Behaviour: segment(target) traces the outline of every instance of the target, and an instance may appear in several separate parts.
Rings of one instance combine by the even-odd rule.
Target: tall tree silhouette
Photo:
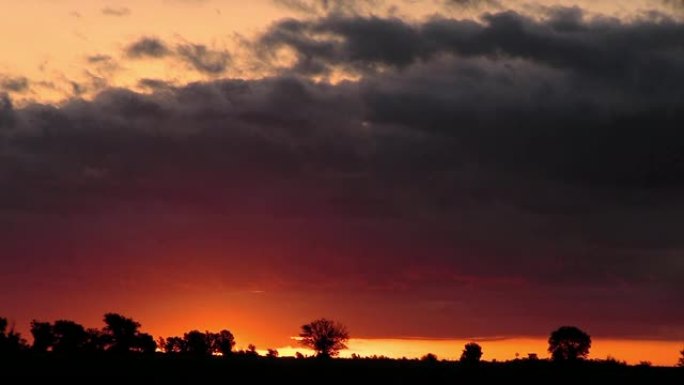
[[[81,325],[72,321],[66,320],[58,320],[53,324],[54,342],[53,351],[57,353],[68,354],[78,353],[83,351],[88,339],[88,335],[84,327]]]
[[[300,336],[301,337],[300,344],[316,351],[318,356],[322,358],[327,358],[338,355],[340,350],[347,348],[346,343],[349,339],[349,335],[345,326],[338,322],[322,318],[311,322],[302,326]]]
[[[591,338],[587,333],[576,327],[572,326],[563,326],[552,332],[549,339],[549,346],[548,350],[551,354],[554,361],[572,361],[584,358],[588,355],[591,347]]]
[[[463,364],[475,365],[479,363],[481,358],[483,354],[482,349],[480,345],[474,342],[469,343],[465,344],[460,360]]]
[[[36,320],[33,320],[30,325],[30,331],[33,337],[32,351],[41,352],[46,352],[51,349],[55,341],[55,338],[53,330],[52,324],[48,322],[40,322]]]

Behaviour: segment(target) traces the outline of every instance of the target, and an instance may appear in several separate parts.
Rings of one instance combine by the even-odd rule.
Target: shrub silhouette
[[[438,360],[438,356],[432,353],[428,353],[423,356],[422,356],[420,360],[424,362],[432,363],[436,363]]]
[[[323,318],[311,322],[302,326],[300,336],[301,337],[300,344],[316,351],[318,357],[327,358],[338,355],[340,350],[347,348],[346,343],[350,337],[345,326],[340,323]]]
[[[684,348],[681,352],[680,350],[681,357],[679,359],[677,367],[678,366],[684,368]]]
[[[259,354],[255,345],[253,344],[249,344],[247,349],[244,353],[246,356],[257,357],[259,356]]]
[[[550,352],[554,361],[572,361],[584,358],[588,355],[591,345],[591,338],[587,333],[576,327],[572,326],[563,326],[552,332],[548,341],[549,345],[548,351]]]
[[[465,345],[460,358],[460,361],[465,364],[474,365],[478,364],[483,354],[482,349],[480,345],[474,342],[470,342]]]

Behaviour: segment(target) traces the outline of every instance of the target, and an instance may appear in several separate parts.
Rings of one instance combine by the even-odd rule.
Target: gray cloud
[[[109,62],[114,59],[109,55],[99,54],[98,55],[94,55],[90,56],[87,57],[87,62],[95,64],[100,63]]]
[[[157,91],[169,89],[172,87],[172,84],[166,81],[159,79],[155,79],[146,78],[138,80],[138,87],[145,88],[151,90],[155,90]]]
[[[184,45],[180,45],[177,49],[177,55],[188,63],[196,70],[203,73],[214,75],[221,74],[225,72],[230,62],[230,54],[225,51],[220,51],[208,49],[205,45],[197,44],[186,44]]]
[[[342,14],[353,15],[376,10],[385,3],[383,0],[273,0],[274,3],[288,9],[308,15]]]
[[[23,92],[29,89],[29,80],[25,77],[6,77],[0,76],[0,91],[17,92]]]
[[[106,7],[101,10],[102,15],[111,16],[121,17],[128,16],[131,14],[131,10],[129,8],[125,7]]]
[[[174,57],[186,63],[193,69],[199,72],[211,75],[219,75],[225,73],[230,63],[231,59],[230,53],[224,50],[215,50],[201,44],[180,44],[174,50],[170,49],[166,42],[156,38],[148,37],[143,37],[125,48],[126,56],[136,59],[148,57],[155,58]]]
[[[488,7],[486,8],[495,7],[501,7],[501,3],[497,0],[445,0],[446,6],[453,6],[467,8],[471,8]]]
[[[143,58],[147,57],[152,58],[163,58],[173,53],[162,40],[152,37],[143,37],[126,47],[125,51],[127,56],[131,58]]]

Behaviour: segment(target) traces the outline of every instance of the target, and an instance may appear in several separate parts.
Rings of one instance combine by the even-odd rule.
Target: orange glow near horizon
[[[350,339],[347,350],[340,352],[340,357],[348,358],[355,354],[365,357],[376,355],[392,358],[419,358],[428,353],[434,353],[439,359],[458,360],[464,345],[471,341],[463,339],[446,340],[414,339]],[[610,357],[633,365],[644,361],[648,361],[657,366],[672,366],[676,364],[682,347],[682,343],[670,341],[603,339],[594,339],[589,359],[604,359]],[[483,360],[490,361],[506,361],[516,359],[516,352],[520,358],[526,358],[529,353],[536,353],[540,359],[549,358],[547,351],[548,344],[546,339],[538,337],[522,337],[505,339],[477,341],[483,348]],[[285,346],[277,349],[281,356],[293,356],[298,352],[307,355],[311,355],[312,351],[296,346]]]

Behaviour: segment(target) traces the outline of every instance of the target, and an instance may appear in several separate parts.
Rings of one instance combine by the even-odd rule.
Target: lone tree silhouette
[[[548,351],[550,352],[554,361],[573,361],[579,359],[586,358],[591,347],[591,338],[587,333],[576,327],[572,326],[563,326],[552,332],[548,341],[549,345]]]
[[[474,365],[479,363],[481,358],[483,354],[482,349],[480,345],[474,342],[469,343],[465,344],[460,360],[462,363],[467,364]]]
[[[684,368],[684,348],[681,352],[680,350],[681,357],[679,359],[677,367],[678,366]]]
[[[300,334],[301,339],[300,342],[303,346],[313,349],[317,352],[317,356],[321,358],[327,358],[338,355],[340,350],[347,348],[346,343],[349,339],[349,335],[345,326],[338,322],[322,318],[301,326],[302,330]]]

